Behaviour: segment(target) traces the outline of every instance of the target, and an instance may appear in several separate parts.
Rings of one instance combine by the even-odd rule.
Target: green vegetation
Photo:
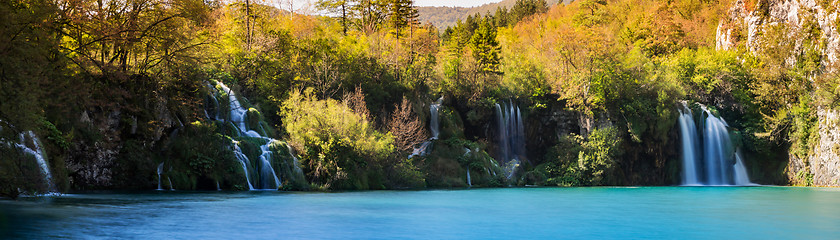
[[[282,105],[281,115],[284,120],[284,125],[291,142],[297,149],[301,149],[301,161],[305,173],[315,188],[330,189],[384,189],[389,185],[393,187],[422,187],[423,178],[411,161],[395,155],[394,138],[391,133],[383,133],[373,128],[364,111],[354,110],[353,106],[364,106],[364,98],[357,98],[360,102],[352,102],[348,99],[344,103],[332,99],[318,100],[310,88],[302,93],[294,92]]]
[[[549,152],[546,163],[536,166],[534,170],[525,176],[530,176],[527,184],[533,184],[563,186],[582,186],[615,185],[620,183],[616,175],[622,151],[621,146],[621,140],[618,130],[613,127],[594,130],[586,139],[576,135],[570,135],[563,138],[558,145]]]
[[[715,50],[715,32],[731,5],[730,1],[583,0],[556,5],[540,0],[509,1],[443,26],[419,22],[418,9],[406,0],[355,1],[319,0],[318,7],[330,16],[301,15],[254,1],[70,1],[14,0],[0,4],[0,141],[17,143],[20,133],[31,130],[43,139],[58,189],[150,189],[157,185],[157,166],[165,162],[162,176],[178,189],[247,189],[242,169],[233,152],[234,144],[250,159],[258,159],[265,139],[244,137],[231,120],[229,96],[216,82],[227,84],[247,111],[244,124],[250,130],[281,141],[270,143],[273,166],[288,190],[397,189],[431,187],[465,187],[468,171],[474,186],[537,185],[563,186],[596,185],[662,185],[674,183],[678,151],[674,129],[681,100],[709,105],[729,123],[746,153],[751,174],[763,182],[782,183],[787,150],[796,158],[807,159],[815,148],[818,109],[836,109],[840,100],[840,78],[828,59],[828,45],[813,13],[803,13],[800,29],[781,24],[765,24],[750,49],[741,40],[731,51]],[[518,104],[525,119],[529,154],[513,180],[501,176],[495,104],[503,102]],[[33,160],[13,145],[0,143],[0,192],[7,196],[45,191]],[[407,159],[412,150],[431,136],[429,104],[443,95],[445,100],[439,111],[441,133],[428,155]],[[767,2],[747,3],[747,10],[763,11]],[[808,173],[792,173],[806,180]]]

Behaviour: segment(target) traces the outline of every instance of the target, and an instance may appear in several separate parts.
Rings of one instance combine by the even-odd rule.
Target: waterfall
[[[714,115],[706,106],[700,105],[702,111],[700,115],[700,127],[695,126],[694,114],[684,102],[680,113],[679,120],[683,151],[682,155],[683,171],[682,185],[753,185],[750,181],[739,151],[735,150],[729,134],[728,125],[725,120]],[[702,136],[698,136],[698,132],[702,133]]]
[[[688,107],[686,103],[683,103],[683,109],[679,110],[680,114],[679,121],[682,144],[683,149],[682,154],[683,165],[682,184],[685,185],[701,185],[698,175],[698,168],[696,168],[697,154],[698,145],[697,138],[697,129],[695,125],[693,116],[691,111]]]
[[[734,181],[736,185],[756,185],[750,181],[747,173],[746,166],[744,165],[740,151],[740,149],[736,150],[735,155],[736,162],[734,166],[735,177]]]
[[[260,146],[261,153],[259,157],[259,161],[256,166],[252,166],[250,161],[238,145],[239,142],[234,141],[234,153],[237,159],[242,164],[250,190],[254,190],[255,186],[261,189],[267,189],[276,190],[281,186],[281,182],[274,169],[271,164],[273,157],[273,153],[268,146],[276,140],[259,134],[258,132],[249,129],[246,123],[246,118],[247,110],[241,105],[234,92],[229,89],[223,82],[217,82],[219,87],[228,94],[230,105],[230,118],[234,125],[239,130],[240,135],[265,140],[264,144]]]
[[[439,135],[439,109],[441,105],[443,98],[444,97],[441,97],[434,103],[430,105],[430,130],[432,135],[431,139],[438,139]]]
[[[502,105],[497,103],[495,106],[496,110],[498,130],[498,144],[500,155],[500,159],[504,166],[505,175],[508,179],[512,178],[522,159],[525,159],[525,139],[523,119],[519,107],[511,103],[502,103]]]
[[[471,184],[471,180],[470,173],[469,169],[466,170],[466,176],[468,185],[469,187],[473,186]]]
[[[246,181],[248,184],[249,190],[254,190],[253,184],[251,183],[250,172],[248,166],[250,166],[250,160],[242,153],[241,149],[238,145],[239,142],[235,141],[234,141],[233,145],[234,147],[233,151],[235,156],[237,159],[241,164],[246,177]]]
[[[175,190],[173,185],[172,184],[171,180],[169,176],[167,176],[168,182],[170,187],[170,191],[174,191]]]
[[[234,92],[229,89],[224,83],[218,82],[219,85],[228,95],[230,106],[230,117],[231,121],[235,123],[239,130],[241,134],[249,137],[258,138],[263,138],[260,134],[252,130],[248,130],[245,120],[247,109],[243,108],[237,98]]]
[[[721,119],[715,116],[703,105],[703,114],[705,118],[703,134],[703,146],[704,160],[706,172],[706,183],[710,185],[721,185],[732,184],[730,180],[731,174],[731,164],[728,164],[732,158],[734,153],[728,132],[728,125]]]
[[[418,146],[414,148],[412,152],[408,157],[409,159],[415,156],[424,156],[430,153],[431,149],[432,141],[438,139],[439,135],[439,110],[443,101],[443,97],[441,97],[430,105],[430,131],[432,135],[429,139],[425,141]]]
[[[268,143],[261,146],[262,153],[260,157],[261,165],[261,172],[260,176],[261,188],[265,189],[269,189],[273,188],[276,189],[280,187],[281,182],[279,178],[275,173],[270,161],[273,157],[273,152],[269,149],[269,145],[271,141]],[[270,184],[273,179],[273,185]]]
[[[430,152],[432,143],[431,140],[427,140],[422,143],[417,147],[414,148],[412,152],[408,157],[409,159],[415,156],[424,156]]]
[[[33,131],[28,131],[19,135],[20,143],[16,143],[15,146],[19,148],[28,154],[33,156],[36,160],[39,166],[44,177],[44,181],[47,185],[48,191],[52,192],[56,192],[56,188],[52,180],[52,177],[46,157],[46,154],[43,149],[41,145],[42,145],[38,137],[34,133]],[[33,148],[30,148],[25,144],[27,135],[30,138],[33,144]]]
[[[288,148],[289,154],[292,157],[293,161],[293,166],[296,174],[299,174],[299,176],[303,176],[303,172],[301,168],[298,165],[298,159],[294,153],[294,151],[291,145],[286,144],[287,148]]]
[[[161,179],[161,175],[163,171],[164,163],[165,162],[161,162],[158,166],[157,168],[158,182],[158,186],[157,190],[163,190],[162,188]]]

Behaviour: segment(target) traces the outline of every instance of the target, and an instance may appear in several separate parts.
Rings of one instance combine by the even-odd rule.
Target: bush
[[[536,167],[533,171],[525,176],[546,176],[545,185],[569,186],[594,185],[615,185],[617,181],[610,177],[616,174],[618,158],[622,153],[621,147],[622,141],[618,130],[615,126],[593,130],[585,140],[579,136],[573,135],[564,136],[558,145],[549,152],[547,157],[549,161]]]
[[[615,184],[616,182],[610,178],[617,168],[617,157],[622,153],[620,148],[621,142],[621,138],[617,129],[612,127],[593,130],[586,142],[582,144],[583,151],[579,152],[578,165],[580,169],[588,178],[588,185],[592,185]]]
[[[579,154],[582,150],[582,143],[586,140],[578,135],[566,135],[561,138],[558,144],[549,151],[546,156],[547,162],[537,166],[534,171],[539,171],[547,178],[543,185],[570,186],[578,186],[582,185],[583,177],[578,169],[578,158]]]
[[[167,165],[171,166],[171,172],[168,168],[163,172],[171,178],[176,189],[215,189],[217,181],[223,187],[230,187],[244,184],[245,176],[240,172],[241,167],[230,149],[230,139],[216,132],[218,127],[213,123],[206,123],[197,121],[185,126],[180,134],[173,140],[167,160]],[[149,172],[153,174],[154,170]]]
[[[283,190],[307,190],[309,187],[304,175],[300,167],[300,164],[294,155],[288,143],[280,141],[274,141],[269,145],[269,149],[273,152],[273,168],[278,172],[281,179]]]
[[[21,194],[27,193],[48,192],[48,186],[41,176],[43,176],[34,157],[17,148],[12,145],[0,144],[0,197],[16,198]]]
[[[282,103],[281,114],[284,120],[285,131],[289,134],[290,141],[296,149],[301,149],[301,160],[305,174],[310,179],[312,183],[326,189],[361,189],[382,188],[383,177],[382,162],[394,152],[394,141],[393,136],[376,131],[365,117],[352,111],[347,105],[333,99],[319,100],[313,95],[312,90],[292,93],[288,99]]]

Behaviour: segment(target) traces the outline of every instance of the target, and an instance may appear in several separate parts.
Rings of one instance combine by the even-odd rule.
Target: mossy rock
[[[300,164],[293,155],[287,142],[279,141],[274,141],[269,145],[269,149],[274,153],[273,156],[272,166],[275,170],[281,179],[282,185],[281,189],[288,190],[309,190],[309,185],[300,167],[294,165]]]
[[[464,127],[463,122],[460,116],[453,108],[447,107],[442,107],[439,111],[440,123],[440,139],[456,138],[460,139],[464,139],[464,133],[463,131]]]
[[[264,130],[263,131],[260,124],[263,120],[263,116],[262,115],[257,109],[253,108],[248,108],[248,109],[245,115],[245,120],[246,126],[249,130],[253,130],[259,133],[264,136],[266,134]]]
[[[220,132],[223,134],[236,138],[241,137],[240,129],[232,122],[226,122],[226,124],[224,124],[224,129]]]
[[[426,185],[430,187],[451,188],[467,187],[466,173],[469,168],[471,181],[473,187],[494,187],[503,186],[504,176],[500,182],[499,177],[504,175],[500,166],[484,149],[480,144],[459,138],[448,138],[450,139],[434,141],[432,152],[424,158],[426,164],[423,168],[426,173]]]

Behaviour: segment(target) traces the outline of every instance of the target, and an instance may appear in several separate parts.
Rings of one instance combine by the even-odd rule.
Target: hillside
[[[460,19],[463,20],[467,16],[479,13],[486,16],[488,12],[491,13],[495,12],[497,8],[501,8],[502,7],[510,9],[516,2],[516,0],[504,0],[497,3],[485,4],[480,6],[467,8],[465,7],[418,7],[419,16],[419,20],[424,23],[431,23],[439,29],[442,30],[452,26]],[[547,0],[548,5],[551,6],[557,4],[558,0]],[[571,2],[571,0],[564,0],[563,2],[567,4]]]

